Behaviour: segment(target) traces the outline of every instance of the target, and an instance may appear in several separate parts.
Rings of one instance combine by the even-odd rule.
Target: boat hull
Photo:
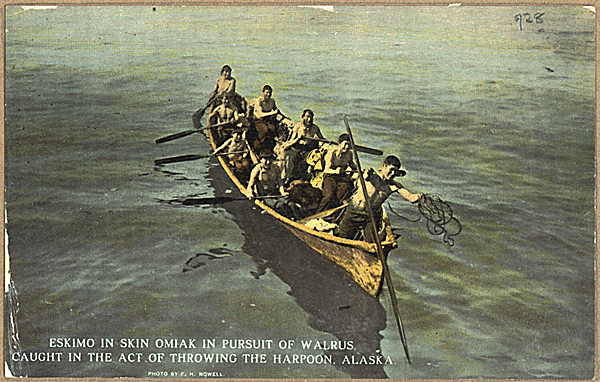
[[[383,276],[383,267],[381,262],[375,253],[368,252],[358,248],[324,240],[320,238],[289,225],[285,225],[294,235],[313,249],[341,268],[361,287],[370,295],[373,297],[377,296],[381,287]],[[388,253],[385,253],[386,258]]]
[[[379,293],[383,280],[383,265],[377,254],[376,244],[342,238],[327,233],[318,231],[305,225],[285,217],[259,200],[254,200],[254,203],[267,213],[277,220],[303,242],[320,254],[341,268],[355,282],[371,296],[375,298]],[[218,156],[218,160],[224,170],[243,195],[246,190],[245,185],[238,179],[224,157]],[[384,258],[385,260],[389,251],[397,245],[388,223],[386,230],[386,237],[383,242]],[[210,128],[207,134],[214,150],[218,146]],[[306,221],[311,220],[307,217]]]

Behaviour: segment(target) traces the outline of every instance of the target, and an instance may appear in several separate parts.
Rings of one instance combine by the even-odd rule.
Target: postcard
[[[5,8],[5,377],[236,379],[453,379],[592,380],[595,375],[595,7],[578,5],[471,6],[457,3],[443,6],[386,6],[30,5],[10,5]]]

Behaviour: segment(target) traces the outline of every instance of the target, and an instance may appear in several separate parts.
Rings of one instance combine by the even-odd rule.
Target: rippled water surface
[[[582,7],[337,7],[332,10],[292,7],[108,7],[6,8],[6,195],[11,273],[19,305],[15,313],[21,353],[7,352],[12,374],[36,377],[143,377],[178,372],[245,378],[457,378],[592,379],[594,370],[594,13]],[[239,196],[214,160],[206,159],[154,168],[153,159],[177,154],[208,153],[209,144],[200,133],[157,146],[154,138],[191,128],[191,114],[205,103],[223,64],[232,65],[239,92],[250,99],[259,95],[262,84],[271,84],[280,110],[296,121],[304,108],[312,108],[325,136],[334,140],[343,130],[342,115],[347,115],[358,143],[399,156],[408,175],[401,181],[410,190],[438,195],[450,203],[464,228],[452,248],[428,232],[415,207],[391,196],[392,222],[402,236],[388,259],[413,364],[406,363],[386,287],[377,301],[370,298],[341,272],[248,202],[238,201],[215,205],[183,206],[159,202],[179,197]],[[57,351],[49,347],[51,338],[149,339],[153,347],[141,353],[177,351],[157,348],[157,340],[182,339],[233,339],[306,340],[353,345],[354,350],[265,350],[270,362],[243,362],[244,348],[217,349],[238,357],[237,362],[116,362],[123,349],[113,348],[114,362],[90,361],[87,348],[58,350],[82,353],[82,362],[24,362],[22,354]],[[333,363],[271,363],[275,354],[331,355]],[[371,365],[343,362],[345,355],[381,355],[392,362]],[[381,158],[363,154],[362,167],[379,166]],[[527,13],[542,22],[525,22]],[[522,14],[522,31],[514,16]]]

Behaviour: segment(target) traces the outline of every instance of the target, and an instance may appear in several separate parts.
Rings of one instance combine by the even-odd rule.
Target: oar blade
[[[229,197],[225,196],[219,196],[217,197],[194,198],[187,198],[182,201],[182,205],[203,205],[218,204],[225,203],[238,200],[245,200],[245,199]]]
[[[188,130],[181,132],[165,136],[166,137],[159,138],[155,140],[155,143],[158,144],[163,143],[181,138],[191,135],[199,131],[200,130],[194,129],[190,129],[192,130]]]
[[[161,158],[157,159],[154,161],[155,165],[162,165],[171,163],[175,163],[187,161],[191,161],[208,157],[208,155],[207,155],[188,154],[190,155],[183,155],[172,157],[165,158]]]
[[[355,145],[355,149],[360,152],[366,153],[379,156],[383,155],[383,151],[381,151],[381,150],[363,146],[357,145]]]

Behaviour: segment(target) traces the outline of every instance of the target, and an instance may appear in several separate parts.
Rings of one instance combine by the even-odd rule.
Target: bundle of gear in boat
[[[258,199],[284,217],[305,224],[313,229],[347,239],[373,242],[372,231],[364,228],[369,222],[363,189],[357,185],[358,169],[351,149],[377,155],[383,155],[380,150],[355,145],[350,135],[344,132],[334,141],[327,141],[314,121],[314,113],[309,109],[303,110],[299,122],[295,122],[281,113],[272,97],[273,89],[269,84],[263,86],[259,97],[249,102],[235,91],[236,80],[231,75],[231,68],[225,65],[206,106],[193,114],[194,129],[210,132],[215,148],[212,154],[222,156],[235,176],[245,188],[245,196],[252,200]],[[434,234],[443,234],[445,242],[452,245],[453,239],[461,230],[460,224],[453,215],[450,206],[440,199],[426,194],[410,192],[394,178],[406,175],[398,158],[392,155],[385,157],[379,170],[369,169],[363,173],[376,224],[380,229],[380,235],[384,235],[384,230],[382,205],[392,193],[397,193],[409,202],[418,204],[422,216],[426,218],[429,231]],[[456,233],[448,233],[445,226],[452,222],[459,228]],[[207,128],[202,127],[201,119],[207,111]]]

